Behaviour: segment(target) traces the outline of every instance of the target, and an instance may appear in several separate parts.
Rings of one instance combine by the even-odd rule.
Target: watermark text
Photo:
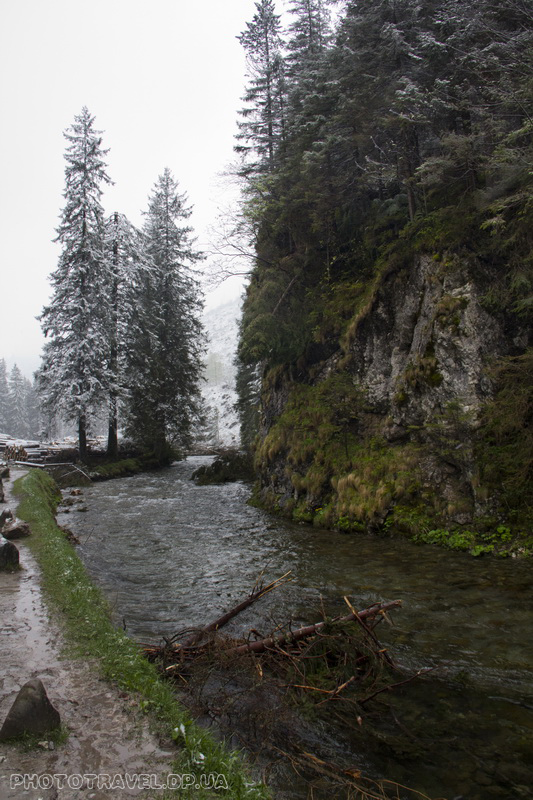
[[[179,790],[189,788],[219,790],[229,789],[226,778],[223,774],[213,773],[196,775],[192,774],[179,774],[169,773],[164,778],[154,773],[124,774],[71,774],[11,774],[10,779],[10,789],[19,788],[41,790],[62,789],[67,787],[74,790],[89,789],[108,790],[169,789]]]

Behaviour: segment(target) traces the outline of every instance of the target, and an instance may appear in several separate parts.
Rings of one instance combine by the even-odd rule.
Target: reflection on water
[[[348,535],[289,524],[245,504],[250,490],[241,484],[199,487],[190,480],[191,471],[205,460],[197,456],[161,472],[97,484],[84,492],[90,510],[84,514],[72,512],[61,520],[80,537],[80,555],[134,638],[145,641],[210,621],[246,595],[263,570],[268,581],[292,569],[294,582],[267,597],[234,620],[228,631],[238,634],[252,627],[267,631],[278,621],[314,621],[321,601],[332,612],[342,611],[342,595],[349,595],[356,606],[364,607],[378,600],[403,599],[403,609],[395,614],[395,628],[380,628],[380,637],[391,647],[398,661],[407,667],[440,666],[434,677],[412,685],[397,698],[403,718],[418,731],[424,720],[434,729],[435,751],[402,758],[388,750],[378,755],[384,773],[438,795],[471,799],[530,797],[533,757],[533,638],[531,631],[533,592],[530,563],[490,560],[389,539]]]

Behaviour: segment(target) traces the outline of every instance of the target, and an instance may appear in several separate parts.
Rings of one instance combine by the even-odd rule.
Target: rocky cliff
[[[519,486],[507,463],[522,446],[506,427],[505,416],[513,416],[515,427],[525,424],[516,415],[530,415],[530,398],[520,398],[521,373],[525,379],[531,370],[527,329],[514,319],[489,307],[484,272],[475,260],[420,255],[380,276],[369,289],[355,291],[352,312],[335,347],[315,349],[319,356],[300,363],[298,372],[280,367],[266,374],[262,399],[262,421],[256,463],[260,479],[258,502],[301,520],[348,530],[376,529],[398,531],[429,540],[455,536],[457,545],[482,550],[491,549],[490,531],[514,528],[527,533],[527,500],[521,506],[511,492]],[[513,395],[521,408],[512,408]],[[499,469],[490,468],[503,459]]]

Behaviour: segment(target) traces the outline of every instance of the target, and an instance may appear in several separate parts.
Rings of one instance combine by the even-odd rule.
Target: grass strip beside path
[[[197,788],[157,792],[158,800],[191,796],[202,798],[225,797],[232,800],[250,799],[265,800],[271,796],[262,784],[254,783],[248,774],[239,754],[226,748],[196,724],[174,695],[171,686],[160,678],[155,667],[144,658],[137,646],[123,631],[115,629],[111,622],[109,606],[99,590],[92,582],[76,551],[56,524],[55,512],[60,496],[56,483],[45,471],[31,469],[28,474],[15,482],[14,491],[20,499],[17,515],[30,524],[33,536],[28,540],[41,569],[44,590],[54,609],[59,611],[64,622],[66,638],[78,658],[97,658],[104,677],[113,681],[122,689],[139,694],[140,709],[150,713],[167,734],[172,736],[179,748],[171,770],[174,774],[211,775],[224,775],[228,788],[215,792],[211,789]]]

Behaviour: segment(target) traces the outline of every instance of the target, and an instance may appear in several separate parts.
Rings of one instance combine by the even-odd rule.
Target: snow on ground
[[[238,417],[235,407],[237,396],[235,388],[236,367],[234,363],[238,337],[238,322],[240,315],[240,299],[233,299],[205,313],[203,322],[209,339],[205,373],[206,382],[202,391],[208,414],[207,435],[207,443],[217,446],[238,446],[240,438]]]

